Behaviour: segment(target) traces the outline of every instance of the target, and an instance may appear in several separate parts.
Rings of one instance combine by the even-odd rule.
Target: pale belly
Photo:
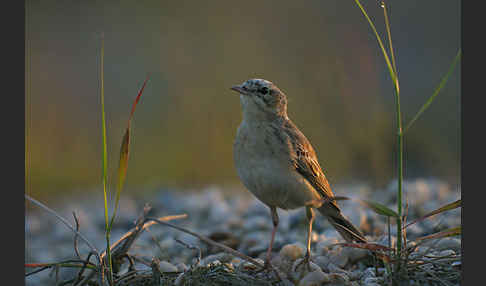
[[[319,200],[321,197],[309,183],[298,173],[293,168],[289,160],[283,154],[276,154],[277,150],[272,150],[266,149],[265,144],[258,144],[259,148],[254,148],[257,138],[251,141],[243,139],[239,140],[239,144],[235,144],[234,157],[235,165],[238,175],[245,186],[251,192],[261,201],[267,205],[277,207],[284,209],[293,209],[304,206],[310,203],[314,200]]]

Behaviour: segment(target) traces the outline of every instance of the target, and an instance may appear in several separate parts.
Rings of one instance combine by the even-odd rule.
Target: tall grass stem
[[[402,212],[402,204],[403,192],[402,188],[403,182],[403,138],[402,119],[400,103],[400,91],[397,71],[395,58],[392,41],[390,24],[387,10],[386,5],[384,1],[382,1],[382,6],[384,15],[385,23],[389,45],[390,54],[391,54],[393,73],[394,71],[395,77],[391,79],[394,80],[395,91],[396,97],[397,142],[397,154],[398,158],[397,163],[398,190],[397,197],[397,210],[398,214],[397,223],[397,257],[401,258],[402,242]],[[397,265],[398,269],[401,265]],[[400,262],[400,259],[396,260]]]
[[[105,224],[105,234],[107,246],[107,251],[108,271],[109,275],[108,279],[110,284],[112,284],[113,280],[112,266],[110,246],[110,235],[111,229],[108,222],[109,218],[108,212],[107,189],[107,149],[106,126],[105,112],[104,101],[104,33],[101,36],[101,60],[100,67],[101,101],[102,125],[102,139],[103,143],[102,158],[102,173],[103,188],[104,202]]]

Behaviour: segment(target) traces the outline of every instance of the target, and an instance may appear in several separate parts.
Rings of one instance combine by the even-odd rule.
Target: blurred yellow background
[[[289,115],[310,140],[331,183],[362,181],[374,186],[388,184],[395,176],[395,98],[385,63],[371,29],[354,1],[88,1],[28,1],[26,6],[26,188],[28,193],[37,197],[101,190],[100,35],[103,31],[105,39],[104,76],[108,140],[110,181],[115,182],[119,148],[132,103],[148,72],[151,76],[132,121],[132,143],[127,179],[127,192],[132,193],[164,187],[193,188],[211,184],[224,185],[240,185],[233,165],[232,148],[234,135],[241,119],[239,98],[228,88],[250,78],[264,78],[274,82],[289,97]],[[411,119],[431,94],[447,71],[460,46],[460,1],[391,1],[390,18],[401,88],[402,111],[405,125]],[[438,177],[458,185],[460,178],[460,69],[458,65],[446,86],[428,111],[418,120],[405,136],[405,178]],[[383,14],[378,1],[362,1],[381,34],[385,36]]]

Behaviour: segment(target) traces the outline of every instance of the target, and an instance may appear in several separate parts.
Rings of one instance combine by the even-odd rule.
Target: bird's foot
[[[277,269],[273,267],[269,259],[265,260],[264,265],[262,268],[256,271],[257,273],[266,272],[268,273],[273,272],[278,280],[280,281],[281,279]]]
[[[306,267],[308,272],[311,272],[310,262],[311,262],[310,254],[308,253],[307,252],[305,256],[295,267],[295,271],[298,271],[299,267],[304,266],[302,267]],[[304,268],[301,270],[305,270]]]
[[[258,270],[257,269],[257,273],[262,272],[268,272],[274,270],[274,269],[269,260],[267,259],[266,261],[265,259],[264,266]]]

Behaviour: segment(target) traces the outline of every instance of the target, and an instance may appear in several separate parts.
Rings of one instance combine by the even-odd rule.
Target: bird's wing
[[[298,129],[294,123],[289,120],[284,123],[284,130],[289,139],[291,147],[290,153],[292,162],[297,172],[303,176],[325,199],[335,197],[317,159],[317,156],[311,144],[302,132]],[[336,200],[331,200],[330,204],[339,209]]]

